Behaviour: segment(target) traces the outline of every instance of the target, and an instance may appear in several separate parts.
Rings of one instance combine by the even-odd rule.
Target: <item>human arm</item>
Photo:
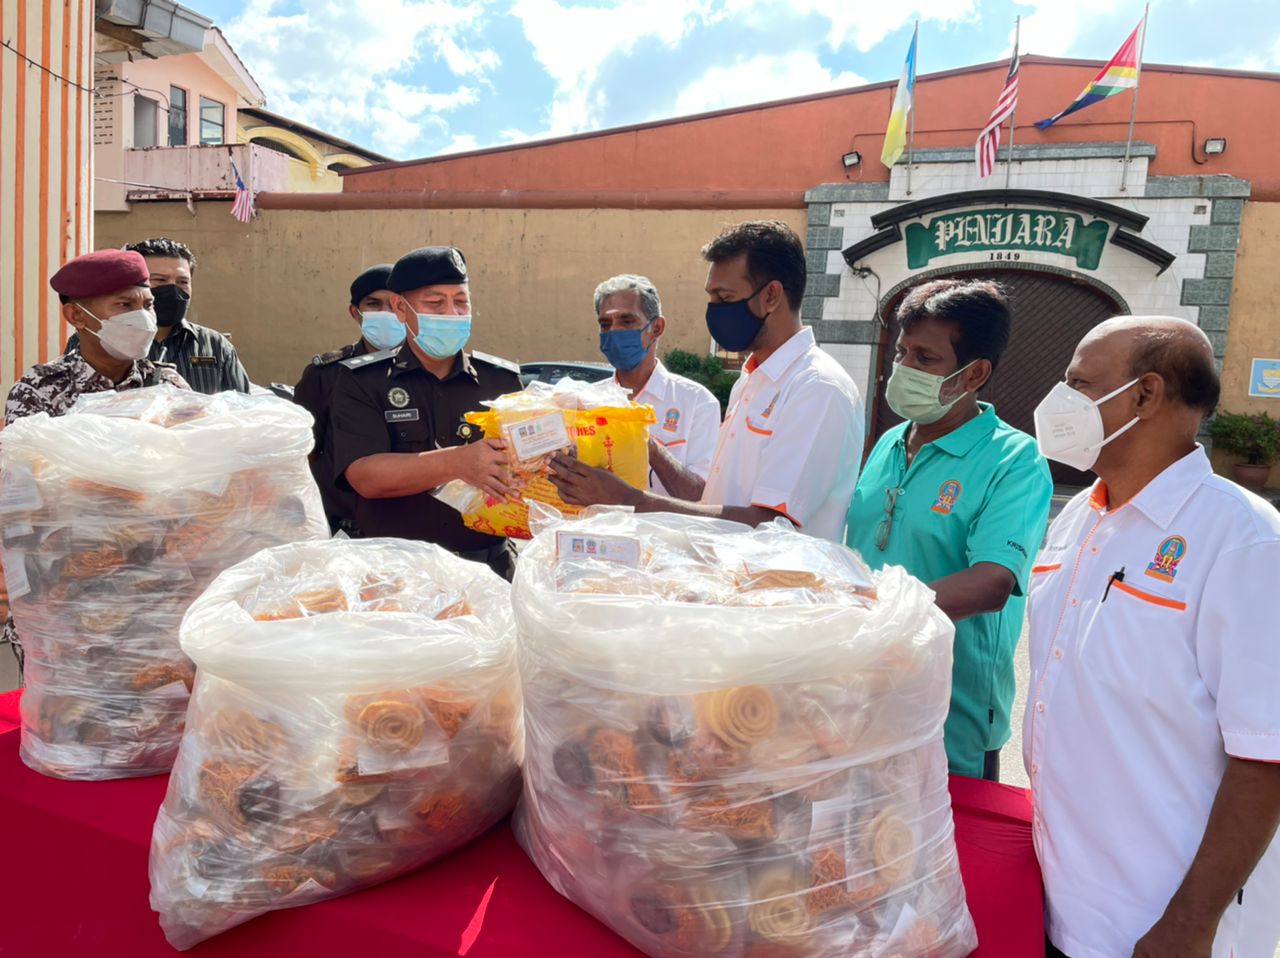
[[[221,361],[221,390],[233,390],[245,393],[249,392],[251,383],[247,373],[242,364],[234,347],[229,341],[225,341]]]
[[[977,615],[1000,611],[1004,607],[1018,582],[1015,576],[1006,566],[992,562],[980,562],[967,568],[929,583],[935,594],[935,605],[955,623]]]
[[[649,459],[650,467],[672,498],[692,502],[700,501],[705,485],[705,477],[680,464],[661,441],[650,437],[649,444]]]
[[[754,526],[771,521],[784,513],[758,506],[731,506],[687,501],[636,489],[616,475],[605,470],[585,465],[576,458],[558,453],[551,461],[551,480],[566,503],[577,505],[627,505],[639,512],[667,512],[685,515],[724,519]]]
[[[497,439],[485,439],[471,444],[415,453],[383,452],[365,456],[354,461],[345,469],[346,480],[356,493],[368,499],[396,498],[430,491],[452,480],[460,479],[498,499],[505,500],[516,495],[509,485],[508,463],[504,441]]]
[[[1197,852],[1184,879],[1159,920],[1136,945],[1132,958],[1210,958],[1217,929],[1225,911],[1245,886],[1256,865],[1274,837],[1280,820],[1280,764],[1229,758]]]

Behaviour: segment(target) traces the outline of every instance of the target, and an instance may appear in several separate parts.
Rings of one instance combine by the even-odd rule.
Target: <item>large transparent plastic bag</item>
[[[517,496],[509,501],[499,501],[459,479],[444,485],[435,496],[461,513],[465,526],[486,534],[522,539],[530,538],[530,506],[552,508],[565,515],[576,515],[582,508],[565,503],[548,477],[550,460],[558,451],[574,455],[587,465],[611,471],[635,488],[647,488],[649,472],[648,451],[649,425],[655,420],[652,407],[632,403],[626,390],[612,380],[588,383],[566,378],[553,385],[535,381],[524,390],[484,403],[488,410],[466,414],[466,421],[482,430],[484,436],[506,441],[510,484]]]
[[[756,530],[728,522],[613,512],[555,524],[539,533],[523,554],[514,587],[526,721],[525,791],[516,818],[517,836],[554,887],[652,956],[675,958],[711,955],[802,958],[961,958],[977,947],[955,852],[942,733],[950,692],[952,627],[924,586],[895,567],[875,575],[845,547],[799,534],[783,522]]]
[[[199,668],[182,745],[154,831],[151,858],[151,901],[169,941],[181,950],[262,913],[333,897],[383,881],[445,855],[509,814],[519,792],[523,733],[509,584],[481,564],[465,561],[434,545],[393,539],[333,540],[270,549],[224,572],[192,606],[182,626],[182,647]]]
[[[3,562],[15,626],[26,655],[21,754],[27,765],[46,774],[65,778],[102,779],[163,773],[171,767],[181,732],[194,669],[178,645],[179,624],[188,606],[220,571],[270,545],[325,537],[328,528],[306,458],[313,443],[309,413],[284,400],[227,392],[209,396],[164,385],[123,392],[86,395],[62,418],[39,414],[18,420],[0,433],[0,527],[3,537]]]

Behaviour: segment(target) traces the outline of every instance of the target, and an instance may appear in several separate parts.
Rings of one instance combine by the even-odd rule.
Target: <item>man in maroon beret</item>
[[[82,394],[126,389],[168,383],[183,388],[190,388],[173,367],[145,359],[157,329],[146,262],[136,251],[102,250],[73,259],[56,272],[49,283],[61,300],[61,315],[80,335],[79,351],[30,368],[10,390],[5,407],[5,424],[41,411],[56,417],[66,412]]]

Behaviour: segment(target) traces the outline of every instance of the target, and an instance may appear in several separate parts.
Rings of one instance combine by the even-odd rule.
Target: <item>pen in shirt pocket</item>
[[[1125,567],[1120,568],[1109,577],[1101,602],[1105,602],[1109,594],[1112,584],[1116,582],[1123,582],[1125,577]]]

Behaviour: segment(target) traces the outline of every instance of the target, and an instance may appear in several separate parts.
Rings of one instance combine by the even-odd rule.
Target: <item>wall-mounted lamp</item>
[[[1206,155],[1217,155],[1225,152],[1227,142],[1225,138],[1209,138],[1205,140],[1203,148]]]
[[[861,161],[861,154],[857,151],[852,151],[842,155],[842,163],[845,168],[850,168],[859,165]]]

